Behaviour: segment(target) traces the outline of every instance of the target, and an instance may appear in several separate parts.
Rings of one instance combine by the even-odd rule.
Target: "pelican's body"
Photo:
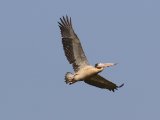
[[[66,83],[72,84],[78,81],[83,81],[88,84],[101,88],[107,89],[113,91],[118,88],[122,86],[123,86],[123,84],[119,86],[107,80],[98,74],[100,72],[104,70],[104,68],[109,67],[115,65],[114,63],[99,63],[94,66],[90,65],[85,55],[81,45],[80,41],[78,37],[75,33],[72,27],[71,17],[70,20],[67,15],[66,17],[60,18],[59,26],[61,31],[63,48],[64,48],[65,55],[67,58],[70,64],[72,64],[73,68],[75,73],[73,73],[67,72],[65,76]]]
[[[104,69],[100,68],[102,69],[98,69],[90,65],[87,65],[87,66],[81,69],[77,72],[75,73],[74,80],[76,81],[83,80],[92,76],[102,71]]]

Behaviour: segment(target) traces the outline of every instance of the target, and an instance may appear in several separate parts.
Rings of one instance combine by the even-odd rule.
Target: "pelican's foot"
[[[76,82],[74,79],[75,78],[71,79],[67,79],[65,80],[66,84],[69,84],[70,85]]]
[[[77,81],[73,80],[68,83],[70,85],[75,83]]]

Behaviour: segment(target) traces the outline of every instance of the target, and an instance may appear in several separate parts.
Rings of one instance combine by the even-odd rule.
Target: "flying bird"
[[[71,17],[66,16],[66,17],[63,16],[58,23],[61,32],[62,40],[63,47],[65,55],[70,64],[72,64],[73,70],[74,68],[74,73],[68,72],[66,73],[65,78],[65,82],[70,85],[75,83],[79,81],[83,81],[88,84],[99,88],[106,89],[107,89],[114,92],[116,90],[124,85],[125,84],[120,84],[122,85],[118,86],[110,81],[99,75],[99,73],[103,71],[106,67],[108,67],[116,65],[115,63],[99,63],[95,64],[95,66],[90,65],[83,50],[81,43],[78,37],[74,31],[72,24]]]

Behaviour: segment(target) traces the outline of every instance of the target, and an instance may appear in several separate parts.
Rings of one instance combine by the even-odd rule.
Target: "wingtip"
[[[65,25],[70,26],[72,27],[71,18],[71,16],[70,18],[67,14],[65,15],[60,18],[60,22],[57,23],[60,24],[62,26],[67,26]]]
[[[119,86],[117,87],[120,88],[124,86],[124,85],[124,83]]]

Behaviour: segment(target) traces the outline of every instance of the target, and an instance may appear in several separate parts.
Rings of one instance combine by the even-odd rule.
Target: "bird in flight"
[[[68,72],[66,73],[65,78],[65,82],[70,85],[75,83],[79,81],[83,81],[88,84],[99,88],[106,89],[107,89],[114,92],[116,90],[124,85],[125,84],[120,84],[122,85],[118,86],[110,81],[99,75],[98,73],[102,72],[104,69],[104,68],[116,65],[115,63],[99,63],[95,64],[95,66],[90,65],[88,61],[81,45],[81,43],[78,37],[74,31],[72,24],[71,17],[68,17],[66,14],[66,17],[63,16],[58,23],[61,32],[62,40],[63,47],[65,55],[70,64],[72,64],[73,70],[74,68],[74,73]]]

